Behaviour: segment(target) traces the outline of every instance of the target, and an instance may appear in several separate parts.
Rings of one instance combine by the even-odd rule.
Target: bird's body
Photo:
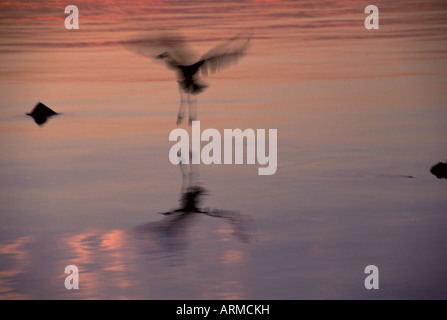
[[[180,76],[178,82],[182,90],[186,93],[195,95],[201,93],[208,86],[202,82],[198,78],[198,74],[200,69],[206,61],[201,60],[189,66],[179,65],[177,66],[180,71]]]

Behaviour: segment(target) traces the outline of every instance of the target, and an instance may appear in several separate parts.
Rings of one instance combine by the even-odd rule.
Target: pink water
[[[38,299],[245,299],[446,298],[447,235],[446,180],[438,179],[429,172],[430,166],[447,159],[447,97],[447,8],[443,1],[374,1],[380,12],[380,30],[364,29],[366,1],[209,1],[76,1],[80,12],[80,30],[65,30],[64,1],[17,1],[0,3],[0,102],[0,298],[5,299],[23,298]],[[274,176],[259,176],[254,165],[216,165],[195,167],[195,178],[208,192],[202,206],[238,212],[245,237],[228,220],[197,214],[179,222],[167,221],[158,213],[177,208],[182,184],[181,170],[169,162],[169,132],[174,129],[179,100],[175,75],[162,64],[129,51],[122,43],[142,34],[156,33],[162,30],[181,30],[193,48],[201,53],[241,32],[254,32],[250,48],[238,65],[204,79],[210,87],[197,100],[202,128],[249,128],[278,129],[278,170]],[[39,100],[61,114],[39,127],[26,115]],[[364,288],[364,267],[373,264],[380,268],[380,290],[369,291]],[[80,290],[65,290],[64,270],[67,265],[78,265],[80,273]]]

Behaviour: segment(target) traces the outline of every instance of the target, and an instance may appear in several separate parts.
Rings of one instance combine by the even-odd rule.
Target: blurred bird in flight
[[[128,48],[135,53],[140,54],[164,61],[167,67],[176,72],[180,95],[180,104],[177,119],[177,126],[181,123],[185,116],[186,107],[188,108],[189,126],[197,117],[196,108],[197,100],[195,96],[202,92],[208,87],[199,77],[200,73],[207,75],[210,73],[214,73],[237,63],[245,54],[251,39],[250,35],[245,36],[240,34],[219,45],[205,53],[200,58],[187,46],[184,38],[181,34],[173,33],[163,34],[157,37],[145,37],[124,43]],[[160,53],[156,55],[152,54],[158,49]]]

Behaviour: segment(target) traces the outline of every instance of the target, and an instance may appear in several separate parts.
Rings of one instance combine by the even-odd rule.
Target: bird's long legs
[[[186,107],[188,107],[189,126],[191,126],[193,121],[197,119],[197,97],[193,96],[189,93],[185,93],[181,87],[179,87],[180,98],[180,102],[179,109],[177,117],[177,125],[180,125],[183,120],[185,116]]]
[[[190,94],[188,94],[188,103],[189,121],[189,126],[193,125],[192,124],[192,121],[195,121],[197,118],[197,97]]]
[[[187,94],[183,91],[181,87],[179,86],[180,99],[180,103],[179,108],[177,119],[177,126],[181,123],[185,115],[185,110],[187,102]]]

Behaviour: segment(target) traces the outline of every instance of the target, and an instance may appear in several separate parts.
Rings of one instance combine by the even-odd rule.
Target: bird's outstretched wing
[[[250,43],[251,35],[247,36],[243,36],[242,34],[238,34],[226,42],[212,49],[203,55],[200,60],[204,62],[201,68],[202,75],[208,75],[208,73],[214,73],[220,70],[235,64],[244,56],[247,49]]]
[[[198,55],[188,47],[185,37],[181,33],[173,32],[164,32],[162,33],[145,33],[137,35],[132,39],[122,42],[123,46],[135,54],[142,55],[153,59],[158,55],[164,52],[168,52],[169,54],[178,64],[187,65],[196,60]]]

